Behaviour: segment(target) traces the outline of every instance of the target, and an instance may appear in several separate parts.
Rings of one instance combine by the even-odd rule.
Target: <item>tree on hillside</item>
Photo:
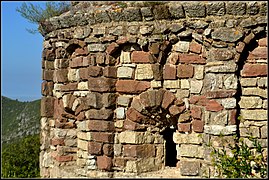
[[[31,23],[39,25],[39,24],[43,22],[47,19],[52,17],[57,16],[69,10],[71,6],[70,2],[50,2],[50,1],[45,3],[45,7],[44,9],[39,5],[35,5],[31,3],[22,3],[22,5],[15,10],[20,13],[21,16],[25,18]],[[33,34],[37,33],[38,32],[42,34],[41,32],[40,25],[38,29],[28,29],[26,28],[27,31]]]

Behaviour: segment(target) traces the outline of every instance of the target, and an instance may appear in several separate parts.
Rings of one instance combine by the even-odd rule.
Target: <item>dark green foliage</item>
[[[40,140],[39,135],[31,135],[15,141],[12,143],[7,144],[3,144],[2,149],[1,159],[2,163],[1,177],[4,178],[33,178],[38,177],[40,176],[39,171],[40,173],[39,164]]]
[[[214,146],[209,145],[212,149],[211,153],[213,166],[215,167],[219,174],[219,177],[226,178],[267,178],[267,160],[263,154],[263,150],[260,143],[256,138],[250,137],[248,138],[252,143],[253,147],[249,147],[243,140],[242,138],[236,138],[236,143],[233,145],[229,144],[229,148],[233,155],[230,155],[227,151],[227,147],[218,148],[212,147]]]
[[[39,25],[40,23],[45,21],[45,20],[55,16],[57,16],[69,10],[71,5],[69,2],[50,2],[50,1],[45,3],[45,7],[44,9],[38,5],[34,5],[31,3],[22,3],[21,7],[17,8],[16,10],[20,13],[22,17],[26,18],[29,22]],[[35,30],[31,29],[27,29],[27,31],[34,34],[35,33],[39,31],[40,33],[41,29]]]

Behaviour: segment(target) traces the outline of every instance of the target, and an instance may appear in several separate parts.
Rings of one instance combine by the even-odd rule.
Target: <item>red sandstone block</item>
[[[258,41],[259,46],[266,47],[267,47],[267,38],[263,38]]]
[[[133,51],[131,55],[131,61],[135,63],[153,63],[154,61],[152,55],[151,56],[150,52],[138,51]]]
[[[90,129],[88,130],[99,131],[113,131],[114,129],[114,123],[109,121],[97,120],[91,120],[88,127]]]
[[[178,131],[181,132],[190,132],[191,130],[191,123],[181,123],[179,124],[178,125]]]
[[[102,74],[102,67],[98,66],[89,66],[88,69],[88,75],[94,77],[101,76]]]
[[[127,110],[126,115],[126,117],[130,120],[136,122],[141,123],[146,120],[147,117],[138,112],[137,110],[131,107]]]
[[[119,39],[115,42],[119,45],[121,45],[127,43],[129,39],[127,38],[129,37],[123,37]]]
[[[112,159],[111,157],[103,156],[97,156],[97,165],[98,169],[102,170],[106,170],[108,171],[112,169]]]
[[[108,156],[112,156],[113,154],[113,149],[114,151],[113,146],[113,144],[104,144],[102,150],[103,148],[103,151],[104,155]]]
[[[202,45],[199,44],[195,42],[191,42],[190,45],[190,50],[189,48],[190,52],[194,52],[195,53],[200,54],[202,49]]]
[[[79,75],[80,79],[85,80],[89,78],[88,72],[88,68],[80,68],[79,71]]]
[[[43,81],[42,83],[41,92],[43,96],[49,96],[47,95],[52,96],[53,95],[52,91],[54,87],[54,83],[52,82]]]
[[[106,54],[107,52],[110,56],[112,54],[118,49],[119,45],[117,43],[113,42],[110,44],[109,44],[106,50]]]
[[[106,66],[103,70],[103,74],[105,77],[116,78],[117,78],[117,67],[113,66]]]
[[[176,66],[174,65],[164,65],[163,78],[164,79],[169,79],[171,80],[176,79]]]
[[[88,142],[88,153],[92,155],[101,155],[102,151],[101,152],[102,148],[102,143],[96,142]]]
[[[241,73],[242,77],[252,77],[263,76],[267,76],[268,72],[267,71],[267,65],[265,64],[245,64],[243,68]]]
[[[111,78],[108,78],[100,77],[98,78],[89,78],[88,80],[88,84],[89,90],[93,91],[102,92],[110,92],[115,90],[115,86],[116,80]]]
[[[162,108],[167,109],[170,104],[176,99],[175,95],[171,92],[169,91],[165,91],[163,95],[162,106],[161,104]]]
[[[196,106],[191,106],[190,110],[191,112],[191,116],[196,119],[201,119],[202,115],[202,112],[200,107]]]
[[[194,54],[179,54],[179,61],[180,63],[184,63],[199,64],[206,64],[206,60],[202,57],[198,55]]]
[[[52,81],[53,79],[54,70],[43,70],[43,73],[42,80]]]
[[[50,140],[50,144],[54,146],[58,145],[62,145],[62,147],[65,143],[64,142],[64,138],[54,138]]]
[[[130,120],[129,119],[125,119],[127,120],[124,120],[124,122],[123,126],[125,130],[142,130],[146,129],[146,127]]]
[[[236,116],[237,110],[235,109],[231,110],[229,112],[229,123],[227,124],[232,125],[236,125],[237,117]]]
[[[141,158],[154,157],[155,155],[155,148],[153,144],[146,144],[142,145],[123,145],[123,156],[126,157],[136,157]]]
[[[138,94],[150,88],[151,87],[150,82],[145,81],[129,80],[118,80],[116,84],[116,91],[121,92],[127,93],[131,93]]]
[[[81,57],[76,57],[72,59],[69,64],[70,67],[82,67],[83,65],[83,58]]]
[[[188,65],[182,64],[183,65],[178,65],[177,72],[177,76],[180,78],[189,78],[193,77],[194,71],[194,67],[192,65]]]
[[[66,69],[58,69],[60,70],[55,70],[54,75],[55,77],[54,78],[55,80],[53,81],[64,83],[62,82],[67,82],[68,80],[68,76],[67,78],[68,72],[68,70]]]
[[[55,159],[59,162],[63,162],[72,161],[73,160],[73,156],[69,155],[64,155],[62,156],[56,156]]]
[[[41,102],[41,111],[40,109],[41,116],[49,117],[53,117],[54,111],[54,98],[52,97],[42,97]]]
[[[114,156],[113,161],[114,166],[119,167],[125,167],[126,163],[127,160],[125,158],[119,157],[115,157]]]
[[[85,112],[80,112],[76,117],[77,122],[78,121],[82,121],[86,119],[85,114]]]
[[[175,115],[173,116],[180,114],[181,113],[186,109],[185,106],[179,106],[181,107],[174,105],[172,105],[169,109],[170,114]]]
[[[193,120],[192,123],[192,128],[194,132],[203,132],[204,124],[204,122],[200,120]]]
[[[53,117],[56,119],[61,119],[62,115],[63,113],[64,115],[64,111],[63,102],[61,99],[55,99],[54,104],[54,113]]]
[[[73,91],[77,90],[78,83],[69,83],[60,87],[61,91]]]
[[[191,96],[189,100],[190,104],[194,104],[199,105],[206,106],[207,102],[208,104],[209,99],[206,98],[206,96],[200,95],[202,96],[198,95],[194,95],[192,96]]]
[[[253,51],[249,53],[249,55],[247,59],[251,60],[256,59],[267,59],[268,52],[267,51],[267,47],[258,47],[253,50]]]
[[[114,134],[110,133],[102,132],[91,132],[92,137],[92,141],[93,140],[97,142],[101,142],[112,143],[114,138]]]
[[[206,110],[211,111],[217,111],[215,112],[223,110],[223,106],[216,101],[214,100],[209,100],[206,104]]]

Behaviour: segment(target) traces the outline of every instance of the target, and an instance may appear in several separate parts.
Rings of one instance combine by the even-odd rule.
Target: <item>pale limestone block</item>
[[[263,100],[263,107],[262,105],[263,109],[268,109],[268,104],[266,103],[268,103],[267,99],[265,100]]]
[[[132,161],[130,160],[126,162],[126,168],[125,166],[126,172],[138,172],[138,168],[137,163],[136,161]]]
[[[225,109],[232,109],[236,107],[236,99],[234,98],[223,98],[225,99],[221,99],[220,102],[223,106]]]
[[[180,41],[178,42],[174,45],[172,47],[173,50],[179,52],[188,52],[189,48],[189,45],[190,43],[186,41]]]
[[[90,132],[78,132],[77,135],[78,138],[84,140],[88,140],[88,141],[92,140],[92,136]]]
[[[125,108],[123,107],[120,107],[116,108],[116,115],[117,119],[124,119],[125,117]]]
[[[202,146],[198,145],[185,144],[181,144],[181,146],[179,148],[179,157],[188,157],[203,158],[204,154],[204,148]]]
[[[135,75],[135,79],[140,80],[149,79],[153,79],[153,73],[152,69],[151,64],[137,64]]]
[[[242,109],[241,111],[241,115],[243,119],[258,121],[263,120],[267,120],[267,110],[246,110]]]
[[[191,91],[187,90],[178,89],[176,92],[175,96],[178,98],[184,99],[182,98],[188,98],[190,94],[190,92]]]
[[[78,139],[77,142],[77,147],[83,150],[88,151],[88,142],[80,139]]]
[[[267,89],[267,77],[260,77],[258,80],[258,86],[261,87],[266,87]]]
[[[117,99],[117,104],[123,106],[129,106],[132,96],[124,95],[119,95]]]
[[[180,80],[179,79],[177,80],[164,80],[163,84],[164,88],[166,88],[179,89],[180,87]]]
[[[240,81],[241,86],[245,87],[249,87],[247,86],[252,87],[257,85],[257,78],[241,78]]]
[[[130,52],[126,52],[122,51],[121,50],[120,61],[122,64],[127,63],[131,63]]]
[[[173,141],[178,144],[201,144],[202,142],[202,136],[201,138],[200,133],[183,134],[181,134],[183,133],[174,133],[173,136]]]
[[[181,79],[181,89],[189,89],[190,88],[190,84],[188,79]]]
[[[268,126],[266,125],[262,127],[261,128],[261,138],[268,138]]]
[[[72,107],[72,111],[75,111],[77,107],[81,104],[81,99],[78,98],[77,97],[73,103]]]
[[[79,79],[79,69],[69,69],[68,72],[68,80],[72,82],[75,81],[79,81],[80,77]]]
[[[226,89],[237,89],[237,77],[233,74],[231,75],[226,75],[224,78],[224,85]]]
[[[162,87],[161,81],[152,80],[151,83],[151,87],[153,88],[157,88]]]
[[[240,108],[250,109],[257,108],[261,108],[263,103],[262,99],[259,97],[253,97],[255,96],[250,97],[246,96],[242,96],[240,102],[239,101]]]
[[[88,90],[88,82],[80,82],[79,84],[78,82],[78,86],[77,89],[80,90]]]
[[[89,94],[91,93],[88,91],[84,91],[86,90],[82,91],[74,91],[74,95],[80,97],[78,96],[82,97],[85,97]]]
[[[118,67],[117,70],[117,77],[120,78],[127,78],[129,79],[133,77],[134,70],[135,69],[130,67],[126,67],[122,66],[124,67]]]
[[[252,136],[255,137],[260,138],[260,132],[259,127],[253,126],[251,126],[249,130]]]
[[[117,128],[122,128],[124,124],[124,120],[117,120],[116,122],[115,120],[114,126]]]
[[[221,125],[205,125],[204,128],[204,133],[208,134],[217,135],[231,135],[236,133],[236,125],[223,126]]]
[[[192,93],[196,93],[196,94],[201,92],[203,85],[203,81],[201,80],[191,80],[190,91]]]
[[[194,71],[194,78],[198,80],[200,80],[204,78],[204,66],[202,65],[198,65],[193,68],[195,68]]]
[[[243,88],[242,91],[242,95],[250,95],[259,96],[263,98],[267,98],[267,91],[266,89],[256,88]]]

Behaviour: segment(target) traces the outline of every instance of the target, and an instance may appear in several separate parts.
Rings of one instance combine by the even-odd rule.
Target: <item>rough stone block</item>
[[[192,93],[196,93],[196,94],[201,92],[203,85],[203,81],[201,80],[191,80],[190,85],[190,92]]]
[[[55,70],[53,76],[53,81],[56,82],[60,83],[67,82],[68,80],[67,76],[68,72],[68,70],[66,69],[58,69],[60,70]]]
[[[97,165],[98,169],[103,170],[109,171],[111,170],[113,165],[112,160],[112,158],[104,155],[102,156],[97,156]]]
[[[116,81],[115,79],[109,78],[99,77],[101,78],[89,78],[88,80],[88,84],[89,90],[93,91],[102,92],[110,92],[115,90],[115,85]]]
[[[195,132],[199,132],[199,133],[203,132],[204,126],[204,122],[200,120],[193,120],[192,123],[192,130]]]
[[[163,83],[163,87],[165,88],[172,89],[179,89],[180,87],[180,80],[165,80]]]
[[[182,123],[178,124],[178,131],[181,132],[191,132],[191,123]]]
[[[88,125],[88,130],[99,131],[110,131],[114,130],[114,123],[109,121],[97,120],[90,120],[87,125]]]
[[[222,106],[226,109],[232,109],[236,107],[236,103],[237,103],[235,98],[224,98],[226,99],[221,99],[220,101]]]
[[[42,97],[41,102],[41,111],[40,109],[41,116],[52,117],[53,117],[54,113],[54,98],[52,97]]]
[[[180,165],[179,165],[182,177],[183,176],[195,176],[199,174],[201,168],[199,167],[201,167],[200,162],[194,161],[187,161],[183,160],[185,161],[180,161]]]
[[[87,119],[89,119],[100,120],[98,119],[106,120],[110,119],[113,115],[113,111],[109,109],[102,109],[98,110],[94,109],[89,109],[91,110],[86,111],[85,115]]]
[[[177,42],[174,46],[173,44],[173,50],[177,52],[188,52],[189,50],[190,43],[186,41],[181,41]]]
[[[72,82],[75,81],[79,81],[79,77],[80,79],[79,74],[79,70],[77,69],[69,69],[68,72],[67,76],[68,80]]]
[[[87,150],[89,154],[94,155],[99,155],[103,152],[101,151],[102,149],[102,143],[96,142],[87,142],[88,148]]]
[[[245,109],[241,110],[241,115],[243,119],[258,121],[263,120],[267,120],[267,110],[243,110]]]
[[[230,125],[226,126],[218,125],[205,125],[204,128],[204,133],[208,134],[217,135],[232,135],[236,133],[236,129],[237,129],[236,125]]]
[[[113,133],[99,132],[91,132],[92,140],[96,142],[99,142],[112,143],[114,139],[114,135]]]
[[[116,112],[116,118],[119,119],[124,119],[125,117],[125,108],[123,107],[119,107],[115,110]]]
[[[213,39],[217,39],[225,42],[235,42],[239,40],[243,35],[243,32],[233,28],[220,27],[220,28],[215,29],[212,33],[211,35]]]
[[[206,60],[202,57],[196,54],[179,54],[179,62],[182,63],[198,64],[206,64]]]
[[[182,64],[183,65],[178,65],[177,72],[177,76],[180,78],[192,78],[194,73],[194,67],[192,65],[188,65]]]
[[[250,87],[252,88],[243,88],[242,91],[242,95],[244,95],[249,96],[247,95],[255,96],[259,96],[263,98],[267,98],[267,90],[255,87]]]
[[[88,142],[84,140],[78,139],[77,142],[77,146],[80,150],[81,149],[85,151],[88,151]]]
[[[117,77],[120,78],[126,78],[131,79],[133,78],[134,68],[130,67],[126,67],[124,66],[122,67],[118,67],[117,72]]]
[[[102,75],[102,67],[98,66],[92,66],[92,65],[88,67],[88,76],[95,77]]]
[[[193,157],[199,158],[203,158],[204,154],[204,149],[203,147],[199,145],[189,144],[181,144],[181,146],[179,148],[179,156],[184,157],[190,157],[195,158]]]
[[[173,136],[173,141],[178,144],[202,144],[203,139],[202,138],[199,133],[184,134],[182,133],[174,133]]]
[[[191,112],[191,116],[196,119],[201,119],[202,115],[202,111],[200,107],[196,106],[191,106],[190,110]]]
[[[163,75],[163,79],[169,79],[171,80],[176,79],[176,67],[175,65],[171,65],[167,64],[168,65],[164,65]]]
[[[223,110],[223,106],[221,104],[214,100],[209,100],[206,105],[206,110],[209,111],[217,111],[215,112]]]
[[[267,76],[268,72],[267,71],[267,65],[263,64],[247,64],[249,63],[245,64],[241,73],[241,76],[244,77],[254,77],[263,76]]]
[[[131,55],[131,62],[136,63],[154,63],[153,57],[152,56],[149,52],[139,51],[133,51]]]
[[[173,104],[171,103],[175,100],[175,96],[172,92],[166,91],[165,91],[163,95],[163,99],[162,104],[161,103],[162,108],[167,109],[170,104]]]
[[[129,106],[130,102],[132,97],[130,96],[120,95],[117,99],[117,104],[123,106]]]
[[[151,64],[137,64],[137,65],[135,73],[135,79],[141,80],[146,79],[153,79],[154,75],[153,77],[153,72]]]
[[[121,92],[129,93],[133,93],[138,94],[148,89],[149,87],[150,89],[150,82],[143,81],[129,80],[118,80],[116,84],[116,91]]]
[[[234,52],[229,50],[225,48],[212,48],[208,51],[208,55],[207,60],[212,61],[224,61],[232,59],[234,56]]]

